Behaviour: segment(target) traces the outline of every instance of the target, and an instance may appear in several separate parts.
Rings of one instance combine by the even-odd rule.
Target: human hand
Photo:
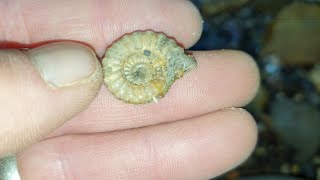
[[[259,83],[258,70],[253,60],[244,53],[229,50],[201,52],[193,52],[199,66],[175,82],[165,97],[157,104],[136,105],[126,104],[112,96],[104,86],[100,87],[102,80],[101,68],[96,66],[97,60],[90,50],[76,44],[60,46],[56,44],[23,52],[15,50],[0,50],[0,57],[0,156],[4,156],[26,147],[32,143],[43,139],[17,155],[19,171],[23,179],[205,179],[216,176],[236,166],[248,157],[256,142],[256,126],[251,116],[245,110],[229,107],[241,107],[248,103],[254,96]],[[39,1],[33,0],[1,0],[0,5],[0,15],[5,21],[0,21],[0,47],[20,47],[24,44],[36,45],[53,40],[73,40],[86,43],[92,47],[100,59],[107,46],[123,34],[137,30],[152,29],[173,36],[187,48],[191,46],[198,40],[202,29],[201,18],[197,10],[189,1],[177,0],[142,0],[138,1],[124,0],[58,0],[54,1],[46,0]],[[43,80],[30,59],[34,59],[47,82]],[[72,119],[47,136],[47,134],[71,118]],[[99,90],[99,96],[85,109],[94,98]],[[52,67],[58,68],[58,71],[50,71]]]

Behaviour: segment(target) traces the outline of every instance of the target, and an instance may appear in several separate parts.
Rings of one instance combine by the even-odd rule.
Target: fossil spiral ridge
[[[149,30],[147,31],[139,31],[124,35],[110,46],[107,50],[102,62],[104,74],[104,81],[109,91],[117,98],[125,102],[135,104],[141,104],[153,102],[158,102],[168,91],[175,80],[181,78],[183,74],[197,67],[197,64],[193,56],[186,54],[183,48],[177,44],[175,40],[167,37],[165,34]]]

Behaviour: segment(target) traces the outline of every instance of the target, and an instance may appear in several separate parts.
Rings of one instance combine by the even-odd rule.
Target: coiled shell
[[[184,73],[196,68],[196,62],[191,55],[187,55],[182,47],[177,44],[175,40],[169,38],[164,34],[151,31],[139,31],[125,35],[115,42],[107,50],[104,58],[102,62],[106,86],[113,95],[119,99],[129,103],[138,104],[142,104],[152,102],[156,102],[166,94],[174,81],[182,77]]]

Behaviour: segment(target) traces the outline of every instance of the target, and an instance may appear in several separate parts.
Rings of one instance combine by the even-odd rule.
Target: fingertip
[[[258,90],[260,83],[260,75],[258,67],[254,59],[248,54],[242,51],[234,50],[216,50],[212,51],[194,51],[194,55],[198,61],[199,66],[198,71],[203,74],[210,74],[203,72],[216,71],[212,74],[220,74],[220,77],[212,77],[212,79],[218,79],[220,83],[212,86],[216,87],[220,87],[217,89],[222,90],[221,94],[226,94],[228,91],[229,95],[221,96],[226,98],[222,102],[226,102],[228,97],[233,98],[227,101],[232,102],[232,106],[236,107],[240,107],[244,106],[250,102],[255,96]],[[235,96],[230,96],[232,94]],[[227,107],[231,105],[225,106]]]
[[[196,43],[200,38],[202,34],[203,28],[203,18],[199,10],[191,1],[187,1],[187,5],[189,9],[190,7],[190,11],[192,15],[190,18],[190,22],[194,25],[191,26],[193,27],[192,32],[191,38],[192,42],[188,47],[190,47]]]
[[[203,177],[212,178],[218,176],[238,166],[247,160],[252,153],[256,145],[257,141],[257,127],[255,121],[251,115],[245,109],[239,108],[227,108],[222,110],[215,112],[196,118],[202,125],[203,129],[202,133],[207,137],[207,144],[202,144],[202,149],[208,149],[208,152],[203,151],[203,154],[207,156],[208,162],[210,165],[208,169],[204,170],[202,168],[202,172],[205,176]],[[195,124],[194,127],[198,127]]]
[[[247,81],[244,82],[247,86],[248,91],[244,97],[247,97],[242,101],[244,102],[243,105],[247,105],[256,95],[260,86],[260,74],[258,66],[254,58],[249,54],[243,51],[239,51],[235,50],[233,51],[238,57],[239,61],[241,61],[243,65],[243,72],[247,74]]]
[[[229,108],[225,109],[228,113],[232,114],[234,123],[238,123],[240,124],[242,128],[237,129],[242,132],[238,133],[243,141],[240,142],[243,143],[242,147],[244,147],[243,154],[239,160],[238,164],[240,164],[248,158],[252,153],[256,146],[257,141],[258,137],[258,130],[256,122],[252,115],[246,110],[242,108]]]

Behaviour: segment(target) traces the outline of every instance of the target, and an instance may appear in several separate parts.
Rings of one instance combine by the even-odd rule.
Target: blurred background
[[[231,49],[243,50],[254,57],[260,69],[262,80],[261,87],[254,101],[245,108],[256,118],[259,131],[259,140],[253,155],[241,166],[217,179],[251,179],[258,180],[273,179],[277,180],[286,179],[305,179],[320,180],[320,47],[320,0],[193,0],[201,12],[204,19],[204,31],[200,41],[191,49],[196,50]]]

